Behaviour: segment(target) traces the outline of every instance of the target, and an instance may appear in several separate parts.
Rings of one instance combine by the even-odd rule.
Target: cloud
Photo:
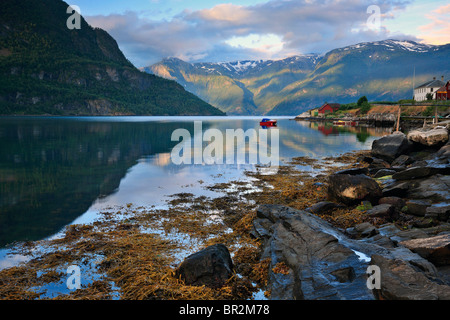
[[[194,11],[186,9],[169,20],[156,21],[132,11],[128,11],[120,14],[89,16],[85,19],[93,26],[103,28],[115,38],[129,60],[139,67],[155,63],[168,56],[180,58],[189,61],[225,61],[243,59],[276,59],[295,54],[315,52],[323,53],[335,48],[361,42],[381,40],[391,36],[390,32],[382,26],[376,31],[366,27],[369,16],[367,9],[374,1],[370,0],[274,0],[268,2],[251,6],[245,6],[233,4],[220,4],[208,9]],[[391,12],[404,9],[408,1],[395,1],[383,0],[376,3],[380,10],[382,19],[393,19]]]
[[[420,37],[426,42],[430,44],[445,44],[449,42],[450,38],[450,22],[449,18],[450,14],[450,4],[444,5],[434,10],[430,14],[426,14],[425,17],[432,21],[429,23],[418,27],[419,31],[421,32]]]

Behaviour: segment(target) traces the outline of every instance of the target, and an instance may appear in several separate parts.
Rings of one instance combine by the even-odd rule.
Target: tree
[[[367,112],[371,109],[371,105],[366,101],[363,101],[360,107],[360,113],[363,114],[367,114]]]
[[[431,93],[427,93],[426,95],[426,99],[429,101],[433,100],[433,94]]]
[[[361,107],[364,102],[368,103],[368,100],[366,96],[363,96],[359,98],[357,102],[357,106],[360,107]]]

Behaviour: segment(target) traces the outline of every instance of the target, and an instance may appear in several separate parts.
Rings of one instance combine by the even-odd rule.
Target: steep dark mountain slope
[[[41,114],[66,115],[223,115],[223,113],[192,94],[175,82],[139,71],[127,60],[112,37],[104,30],[92,27],[81,17],[81,28],[69,30],[66,23],[71,14],[67,13],[68,4],[59,0],[2,0],[0,18],[0,114]]]

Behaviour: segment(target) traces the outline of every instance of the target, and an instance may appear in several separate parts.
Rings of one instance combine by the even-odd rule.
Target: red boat
[[[261,126],[269,127],[270,126],[276,126],[277,124],[277,120],[273,120],[264,118],[260,123]]]

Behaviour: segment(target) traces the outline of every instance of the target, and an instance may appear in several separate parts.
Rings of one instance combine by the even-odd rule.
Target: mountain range
[[[91,27],[81,16],[79,29],[68,29],[67,20],[72,16],[67,13],[69,5],[62,0],[2,0],[0,15],[0,115],[14,114],[87,115],[224,115],[224,113],[187,91],[176,82],[140,71],[129,62],[119,48],[115,40],[105,30]]]
[[[329,51],[325,54],[313,54],[299,55],[279,60],[253,60],[213,63],[189,63],[176,58],[168,58],[140,70],[176,81],[189,91],[228,114],[247,115],[297,115],[304,111],[321,105],[325,102],[344,103],[355,102],[360,97],[365,95],[370,101],[397,101],[401,99],[412,99],[413,87],[434,77],[448,79],[450,75],[450,44],[442,45],[428,45],[410,41],[389,39],[382,41],[361,43]]]

